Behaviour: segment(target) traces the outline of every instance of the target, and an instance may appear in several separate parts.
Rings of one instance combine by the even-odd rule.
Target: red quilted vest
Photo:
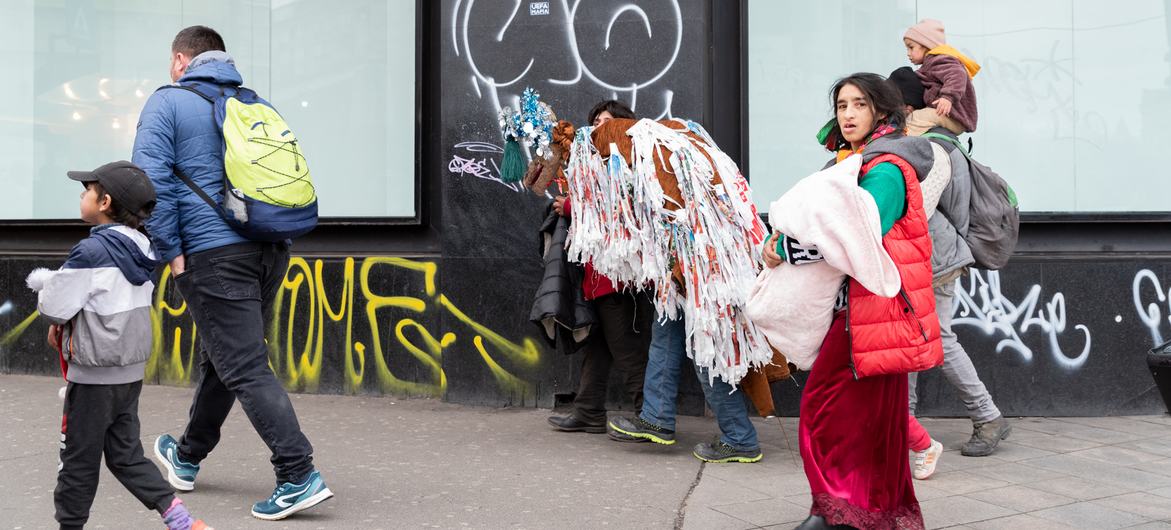
[[[932,284],[931,240],[918,179],[912,166],[902,158],[888,153],[873,159],[862,168],[862,175],[879,163],[891,162],[901,170],[906,186],[906,213],[882,239],[883,245],[899,270],[902,284],[900,294],[893,298],[886,298],[873,294],[855,280],[849,279],[847,315],[855,377],[862,377],[886,374],[902,374],[924,370],[943,364],[943,352]]]

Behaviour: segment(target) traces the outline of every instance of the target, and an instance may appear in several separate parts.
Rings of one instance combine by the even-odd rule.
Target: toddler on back
[[[978,113],[975,91],[971,80],[981,68],[977,63],[946,43],[943,23],[933,19],[924,19],[907,30],[904,35],[904,42],[910,62],[921,67],[916,72],[925,90],[924,97],[927,107],[915,111],[907,117],[907,135],[919,136],[934,126],[942,126],[957,134],[976,131]]]

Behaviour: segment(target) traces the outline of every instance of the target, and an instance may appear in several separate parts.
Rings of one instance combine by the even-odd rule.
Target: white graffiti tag
[[[448,172],[458,176],[469,176],[498,183],[503,186],[517,192],[524,191],[524,187],[519,183],[504,183],[500,176],[500,171],[494,157],[502,153],[503,149],[495,144],[484,142],[461,142],[454,146],[455,151],[448,165]],[[465,156],[461,156],[460,150],[464,151]]]
[[[563,86],[577,86],[584,81],[610,92],[616,99],[620,93],[625,95],[632,109],[638,111],[638,96],[641,91],[654,90],[662,94],[662,108],[656,119],[672,117],[673,90],[655,85],[675,66],[683,44],[683,14],[677,0],[664,0],[671,15],[668,19],[650,17],[642,7],[633,3],[616,6],[610,14],[602,37],[588,40],[591,47],[584,50],[579,45],[579,30],[587,27],[594,31],[593,21],[602,20],[597,12],[582,16],[579,12],[596,6],[583,4],[581,0],[561,0],[559,18],[565,22],[561,32],[566,42],[564,50],[571,62],[567,76],[546,77],[534,72],[538,54],[549,53],[551,46],[527,44],[523,47],[503,44],[516,59],[504,65],[496,65],[501,71],[485,70],[475,57],[479,51],[488,56],[487,50],[477,50],[473,39],[469,38],[469,27],[484,26],[485,20],[473,12],[476,0],[454,0],[451,18],[451,38],[455,54],[465,59],[471,75],[470,79],[478,97],[490,103],[490,110],[494,115],[504,105],[516,105],[519,95],[501,96],[497,89],[506,88],[520,94],[523,80],[530,84],[541,82]],[[603,74],[596,63],[592,69],[588,57],[611,52],[611,36],[616,24],[627,17],[633,17],[645,30],[648,39],[660,39],[670,43],[662,57],[647,57],[644,68],[622,70],[618,73]],[[494,46],[504,42],[506,35],[513,26],[522,2],[517,0],[510,13],[492,39],[482,42],[482,46]],[[541,15],[547,14],[549,3],[542,3]],[[642,111],[642,115],[653,116],[654,111]],[[657,25],[662,25],[660,31],[655,31]],[[650,53],[643,47],[641,53]]]
[[[1159,304],[1167,305],[1171,314],[1171,289],[1164,290],[1159,279],[1154,272],[1148,269],[1143,269],[1137,273],[1133,281],[1132,288],[1134,305],[1140,319],[1148,329],[1151,335],[1152,345],[1163,345],[1164,339],[1160,329],[1164,321]],[[1143,307],[1143,284],[1148,282],[1153,289],[1156,302],[1152,302]],[[1166,320],[1171,321],[1171,316]]]
[[[970,285],[965,289],[960,279],[956,283],[956,294],[953,310],[953,326],[964,325],[975,327],[990,336],[1005,336],[996,345],[997,354],[1011,349],[1027,362],[1032,361],[1033,353],[1020,336],[1035,327],[1047,336],[1050,352],[1058,365],[1074,370],[1085,364],[1091,349],[1091,332],[1086,326],[1079,324],[1074,327],[1084,335],[1084,346],[1078,356],[1072,357],[1064,353],[1057,339],[1067,328],[1064,295],[1058,291],[1042,309],[1038,307],[1042,289],[1040,285],[1033,285],[1020,303],[1014,303],[1002,293],[998,271],[986,271],[986,281],[981,272],[973,269],[970,276]]]

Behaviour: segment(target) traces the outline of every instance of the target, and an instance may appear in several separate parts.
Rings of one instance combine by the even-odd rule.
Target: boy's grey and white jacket
[[[38,309],[49,321],[63,326],[62,351],[69,364],[67,379],[72,382],[86,384],[123,384],[142,380],[145,364],[151,353],[153,339],[150,315],[154,285],[151,279],[157,261],[148,236],[123,225],[110,224],[93,227],[90,236],[75,245],[63,266],[59,270],[37,269],[27,277],[28,286],[39,293]]]

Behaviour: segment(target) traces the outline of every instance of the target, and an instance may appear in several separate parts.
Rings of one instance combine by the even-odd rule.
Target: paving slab
[[[713,439],[717,429],[711,417],[680,417],[676,445],[616,444],[603,435],[559,433],[546,426],[547,410],[463,407],[435,401],[363,396],[292,395],[304,429],[315,447],[315,460],[337,497],[306,514],[276,523],[256,521],[247,514],[251,503],[268,495],[273,485],[268,451],[237,408],[228,419],[221,445],[205,463],[195,492],[183,495],[197,514],[221,528],[305,529],[328,528],[653,528],[721,529],[792,528],[806,518],[811,500],[797,446],[797,418],[753,419],[766,457],[757,464],[702,464],[690,454],[693,444]],[[947,447],[934,478],[914,483],[929,528],[962,529],[1171,528],[1171,416],[1106,418],[1013,418],[1014,433],[992,457],[964,458],[957,450],[970,437],[971,423],[966,418],[922,419],[924,426]],[[6,420],[0,441],[0,528],[51,528],[60,412],[57,378],[0,375],[0,413]],[[89,528],[155,527],[159,517],[139,504],[104,469]],[[177,434],[184,424],[191,393],[183,388],[146,386],[141,403],[144,444],[165,432]]]

